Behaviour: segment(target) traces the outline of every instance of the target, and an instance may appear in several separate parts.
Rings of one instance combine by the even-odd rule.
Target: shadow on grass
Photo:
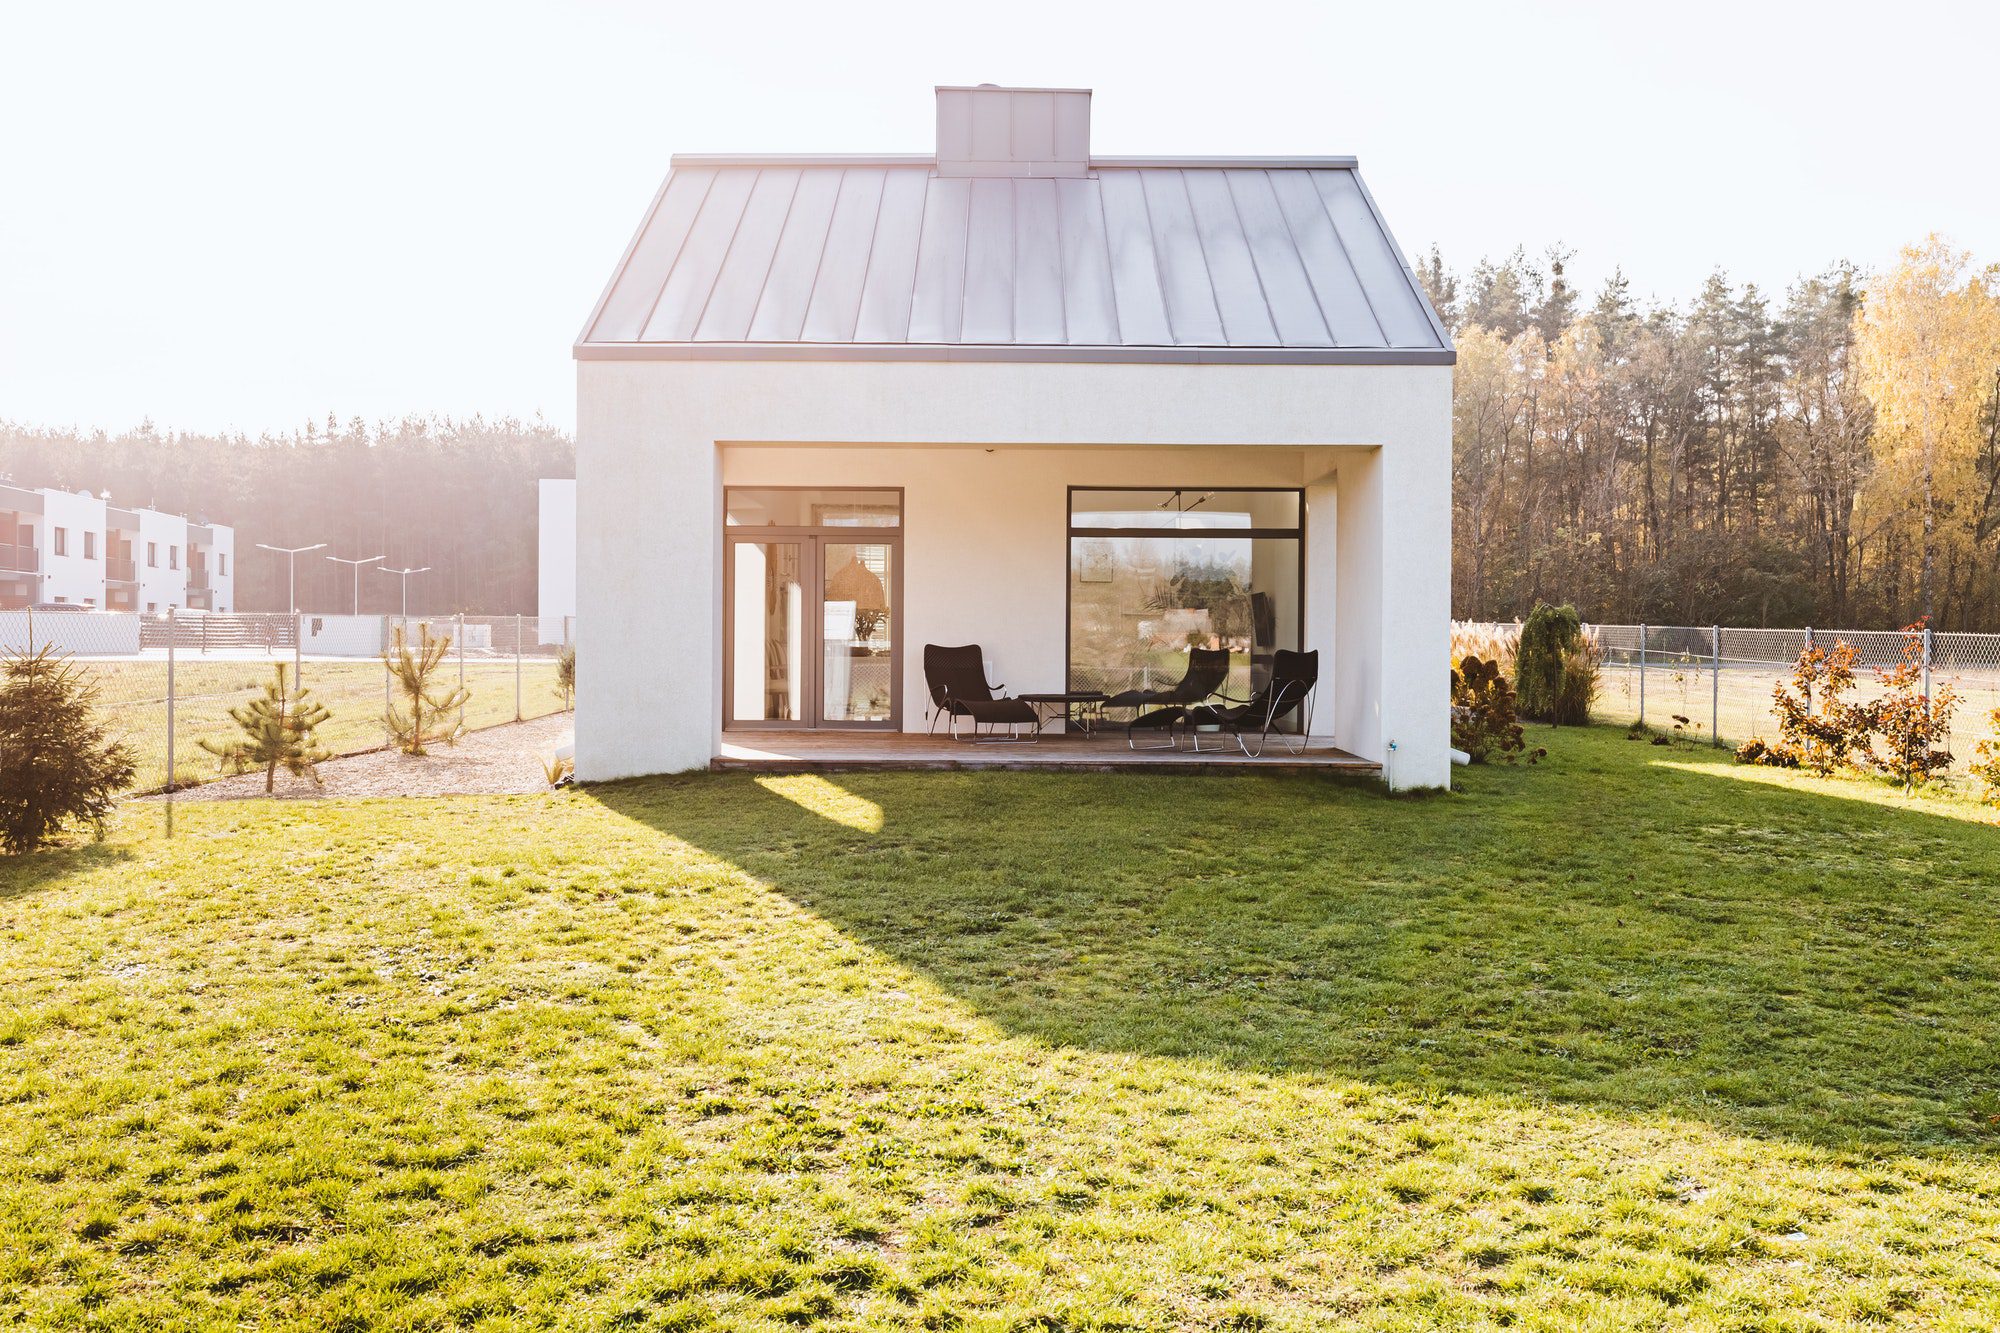
[[[1619,1112],[1700,1119],[1735,1132],[1879,1148],[2000,1147],[2000,1055],[1990,1037],[2000,991],[2000,935],[1992,910],[2000,836],[1991,826],[1726,778],[1726,757],[1629,745],[1611,728],[1548,735],[1553,759],[1538,768],[1469,770],[1454,797],[1408,802],[1302,777],[915,773],[786,778],[704,776],[593,787],[603,806],[730,862],[861,942],[934,981],[1008,1031],[1058,1044],[1436,1091],[1520,1096]]]
[[[128,847],[113,844],[76,842],[50,845],[34,852],[15,855],[0,855],[0,904],[41,891],[67,876],[132,860],[135,853]]]

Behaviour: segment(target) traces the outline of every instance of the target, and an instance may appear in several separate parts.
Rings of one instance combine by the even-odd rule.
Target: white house
[[[977,644],[1008,693],[1120,687],[1178,677],[1189,646],[1227,647],[1239,693],[1285,648],[1317,650],[1322,674],[1312,731],[1384,768],[1399,788],[1448,782],[1448,580],[1452,346],[1348,157],[1103,157],[1090,152],[1087,90],[939,88],[936,151],[921,155],[679,157],[578,340],[577,607],[583,626],[576,730],[578,776],[593,780],[706,766],[736,729],[926,729],[923,645]]]
[[[575,625],[577,588],[576,569],[576,482],[572,479],[539,479],[538,540],[538,642],[545,644],[565,644]]]

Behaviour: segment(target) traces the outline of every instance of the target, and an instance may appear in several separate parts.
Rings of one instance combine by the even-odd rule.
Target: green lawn
[[[913,773],[815,778],[685,777],[528,798],[183,806],[177,835],[43,854],[0,871],[0,1322],[51,1326],[884,1328],[1987,1329],[2000,1322],[2000,832],[1973,806],[1734,766],[1712,751],[1653,748],[1608,728],[1549,734],[1543,767],[1466,771],[1460,794],[1407,800],[1313,778]]]

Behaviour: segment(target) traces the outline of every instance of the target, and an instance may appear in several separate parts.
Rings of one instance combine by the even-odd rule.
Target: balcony
[[[137,582],[136,562],[130,557],[111,556],[106,559],[106,578],[108,582],[133,583]]]
[[[39,551],[33,546],[10,544],[0,544],[0,571],[31,572],[39,572]]]
[[[213,592],[205,586],[197,587],[190,584],[187,595],[187,605],[190,610],[203,610],[210,611],[214,610]]]
[[[190,592],[208,590],[211,586],[208,574],[206,569],[190,569],[187,578],[187,586]]]

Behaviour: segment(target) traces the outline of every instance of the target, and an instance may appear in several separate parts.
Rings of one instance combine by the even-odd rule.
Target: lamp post
[[[255,544],[261,549],[288,555],[289,561],[289,593],[290,611],[295,617],[299,611],[296,596],[296,555],[325,547],[328,544],[323,542],[296,548],[282,548],[259,542]]]
[[[380,571],[388,574],[401,576],[402,582],[402,618],[407,620],[407,580],[410,575],[428,572],[431,567],[424,567],[397,569],[382,567]]]
[[[331,561],[351,565],[353,573],[353,614],[358,616],[358,600],[359,570],[362,566],[386,558],[381,555],[359,559],[352,559],[329,555],[325,557]]]

